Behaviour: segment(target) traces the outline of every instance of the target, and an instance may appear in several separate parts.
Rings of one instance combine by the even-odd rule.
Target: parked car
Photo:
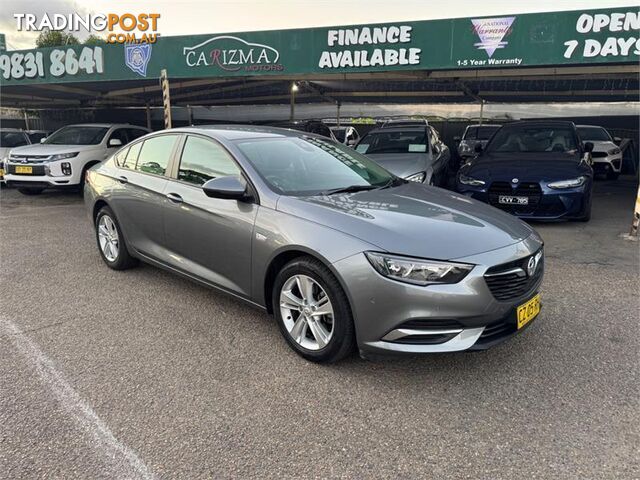
[[[589,221],[591,214],[593,175],[589,153],[594,146],[588,141],[583,146],[574,123],[564,121],[523,121],[505,125],[494,135],[484,149],[480,146],[476,147],[479,155],[461,168],[457,177],[457,188],[459,192],[492,205],[522,218],[536,220],[550,220],[569,219]]]
[[[577,125],[578,132],[583,142],[591,142],[594,146],[591,154],[593,159],[593,167],[595,174],[604,174],[608,179],[613,180],[617,179],[622,169],[622,165],[623,153],[613,140],[620,141],[620,138],[613,139],[608,131],[602,127],[586,125]]]
[[[98,251],[108,267],[121,271],[141,260],[219,289],[274,314],[283,336],[294,351],[311,361],[333,362],[347,356],[356,345],[363,353],[392,352],[419,353],[485,349],[518,333],[536,317],[540,308],[538,291],[543,277],[543,242],[533,229],[511,215],[450,192],[402,180],[354,150],[318,135],[267,127],[211,126],[204,128],[181,128],[154,133],[137,140],[88,172],[85,188],[85,203],[95,229]]]
[[[5,165],[9,153],[12,148],[31,144],[31,140],[25,131],[23,130],[12,128],[2,128],[0,131],[0,183],[4,183]]]
[[[454,141],[458,142],[458,155],[464,160],[473,157],[475,154],[475,145],[479,144],[484,148],[495,132],[500,129],[500,125],[485,124],[481,125],[471,125],[467,126],[462,136],[463,137],[454,137]]]
[[[86,172],[89,168],[109,157],[120,147],[150,131],[146,128],[125,124],[81,124],[66,126],[58,130],[38,144],[12,148],[6,164],[5,178],[8,185],[17,187],[21,193],[28,195],[38,194],[48,187],[82,187]]]
[[[330,127],[332,133],[335,140],[341,143],[352,147],[356,145],[360,139],[360,136],[357,130],[352,126],[346,126],[340,127],[334,126],[336,127]]]
[[[369,131],[359,142],[356,147],[358,152],[366,155],[394,174],[411,181],[433,185],[445,185],[448,179],[450,156],[449,148],[441,141],[436,130],[428,124],[409,126],[393,126],[389,125]]]

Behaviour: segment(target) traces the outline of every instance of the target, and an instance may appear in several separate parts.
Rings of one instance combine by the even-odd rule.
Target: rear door
[[[230,175],[244,175],[241,169],[231,154],[219,143],[208,137],[190,133],[182,142],[174,171],[165,191],[168,202],[165,207],[164,224],[167,246],[170,251],[169,259],[173,267],[185,271],[206,281],[246,297],[250,296],[251,274],[251,250],[254,222],[259,208],[257,204],[224,199],[208,198],[200,187],[211,178]]]
[[[141,141],[132,143],[123,159],[121,154],[118,155],[119,167],[111,203],[125,236],[127,243],[141,253],[156,260],[165,261],[167,256],[163,224],[163,209],[168,202],[164,194],[167,182],[169,168],[179,142],[180,134],[160,134]]]

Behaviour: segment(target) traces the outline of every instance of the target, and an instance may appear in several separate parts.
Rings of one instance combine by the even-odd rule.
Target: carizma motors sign
[[[267,45],[249,42],[234,36],[225,35],[211,38],[192,47],[184,47],[183,52],[186,64],[190,67],[214,67],[230,72],[246,71],[250,72],[259,71],[279,71],[284,70],[284,66],[279,62],[280,55],[277,49]]]

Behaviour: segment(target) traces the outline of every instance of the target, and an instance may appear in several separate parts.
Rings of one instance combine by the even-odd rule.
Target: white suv
[[[620,141],[620,137],[612,138],[608,131],[602,127],[598,126],[584,125],[576,125],[578,132],[583,142],[590,142],[595,145],[591,154],[593,162],[594,174],[604,174],[608,179],[613,180],[617,179],[622,169],[622,164],[623,154],[620,148],[616,145],[615,141]]]
[[[74,186],[82,189],[86,172],[92,166],[108,158],[119,148],[131,141],[148,133],[149,129],[127,124],[77,124],[63,127],[44,139],[38,144],[19,147],[11,149],[5,167],[5,180],[8,185],[17,187],[22,194],[40,194],[45,188]]]

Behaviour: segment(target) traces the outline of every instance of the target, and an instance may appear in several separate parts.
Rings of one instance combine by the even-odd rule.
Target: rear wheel
[[[44,190],[43,188],[37,188],[21,187],[23,188],[18,188],[18,190],[21,194],[28,195],[37,195],[41,194]]]
[[[122,232],[115,216],[109,207],[104,206],[98,213],[95,220],[97,244],[103,261],[111,268],[115,270],[124,270],[133,267],[138,263],[136,259],[130,256],[126,246]]]
[[[325,363],[335,362],[342,359],[352,352],[355,346],[355,338],[353,320],[348,300],[340,284],[328,268],[317,260],[310,257],[302,257],[289,262],[280,272],[275,281],[272,297],[274,313],[281,331],[291,348],[303,357],[311,361]]]

